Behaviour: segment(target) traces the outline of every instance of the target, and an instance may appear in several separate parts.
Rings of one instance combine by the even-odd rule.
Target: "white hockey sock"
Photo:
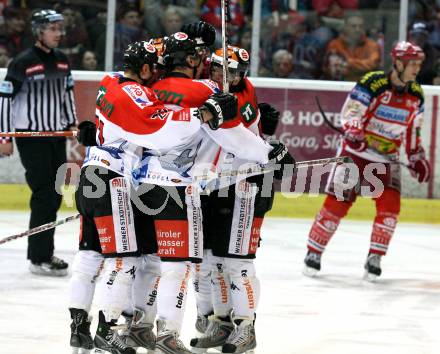
[[[257,307],[260,295],[260,284],[256,274],[255,267],[252,259],[238,259],[226,258],[225,261],[230,276],[231,286],[231,295],[234,314],[236,317],[254,319],[255,312]]]
[[[72,267],[72,276],[69,283],[69,308],[73,308],[82,309],[89,313],[91,306],[95,290],[96,280],[101,270],[104,259],[100,253],[93,251],[83,251],[79,250],[75,256]]]
[[[211,260],[212,254],[211,250],[204,250],[203,262],[198,264],[192,264],[191,269],[192,281],[194,289],[196,301],[197,311],[198,315],[205,315],[209,314],[213,312],[213,308],[211,292]]]
[[[99,302],[98,300],[99,309],[104,313],[106,322],[110,322],[112,320],[117,320],[121,314],[123,310],[129,306],[131,294],[131,290],[135,272],[139,262],[139,257],[117,257],[115,258],[109,258],[105,259],[103,272],[98,284],[97,290]]]
[[[159,282],[161,277],[160,272],[160,258],[156,255],[147,255],[140,258],[142,259],[139,267],[136,272],[135,280],[134,280],[132,288],[132,294],[134,307],[143,310],[145,313],[145,317],[142,321],[149,323],[154,323],[157,310],[157,298]]]
[[[232,304],[230,286],[230,280],[227,268],[225,264],[225,259],[220,257],[212,256],[211,261],[212,270],[211,274],[212,288],[212,301],[215,315],[221,317],[228,316],[232,308]]]
[[[157,314],[159,319],[166,321],[166,327],[167,329],[179,332],[181,328],[185,309],[187,294],[188,282],[190,274],[191,262],[161,262],[161,278],[159,285],[157,303]]]

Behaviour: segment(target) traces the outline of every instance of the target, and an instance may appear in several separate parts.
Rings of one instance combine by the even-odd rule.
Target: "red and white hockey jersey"
[[[104,167],[118,173],[128,175],[139,163],[143,147],[157,155],[163,154],[178,146],[184,146],[192,142],[192,136],[199,131],[202,124],[199,118],[199,111],[193,108],[181,109],[176,112],[162,104],[151,89],[118,74],[113,74],[105,77],[101,82],[96,103],[97,147],[89,148],[83,165],[96,165]]]
[[[422,123],[424,108],[424,98],[423,91],[418,83],[412,82],[404,93],[399,93],[392,86],[388,75],[381,71],[367,73],[355,86],[348,97],[342,109],[341,117],[343,129],[350,126],[353,120],[360,120],[368,145],[367,151],[359,152],[354,151],[347,146],[343,146],[347,151],[371,161],[383,162],[399,159],[399,152],[401,144],[405,141],[406,153],[417,151],[421,148],[420,132]]]
[[[142,163],[142,167],[135,173],[140,183],[152,183],[166,185],[183,185],[191,183],[194,177],[206,174],[206,172],[214,169],[220,155],[220,146],[226,150],[246,160],[263,164],[268,162],[268,154],[273,148],[241,124],[235,124],[214,131],[207,125],[203,123],[201,131],[191,137],[191,141],[184,144],[178,144],[164,153],[158,155],[151,151],[146,151]],[[180,73],[172,73],[170,76],[154,84],[153,88],[159,98],[169,107],[179,108],[197,107],[202,105],[210,95],[219,90],[217,84],[210,80],[193,80]]]

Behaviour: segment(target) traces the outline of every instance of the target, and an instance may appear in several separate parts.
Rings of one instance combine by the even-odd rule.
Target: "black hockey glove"
[[[213,118],[207,122],[211,129],[215,130],[219,128],[223,122],[234,119],[236,117],[238,108],[237,99],[234,95],[226,93],[218,93],[211,95],[201,108],[201,110],[207,109],[213,116]]]
[[[203,21],[199,21],[197,22],[183,25],[180,31],[185,33],[192,39],[201,38],[203,42],[197,44],[203,44],[207,46],[213,45],[215,41],[216,33],[215,28],[210,24]]]
[[[78,128],[77,139],[79,143],[85,146],[95,146],[97,145],[96,140],[96,127],[95,123],[86,120],[86,121],[81,122],[78,126]]]
[[[274,135],[279,121],[280,116],[280,112],[275,109],[274,107],[267,103],[259,103],[258,106],[261,116],[261,125],[263,134],[270,135]]]
[[[294,173],[296,169],[295,164],[295,160],[288,150],[286,146],[278,141],[272,141],[269,145],[273,146],[273,150],[269,152],[269,166],[275,166],[274,176],[276,179],[281,180],[283,176],[286,165],[293,165],[292,174]]]

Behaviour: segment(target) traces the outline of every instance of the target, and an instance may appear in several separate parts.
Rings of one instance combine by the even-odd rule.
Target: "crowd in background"
[[[398,37],[400,0],[262,0],[260,33],[259,76],[287,78],[355,81],[368,71],[387,69],[390,65],[388,53]],[[33,43],[28,20],[34,9],[52,8],[62,13],[65,19],[65,33],[60,48],[69,58],[72,68],[78,70],[103,70],[105,61],[107,0],[96,0],[92,3],[86,0],[56,1],[16,1],[0,0],[0,67],[7,67],[9,60]],[[147,38],[165,36],[179,30],[182,24],[201,19],[214,25],[219,33],[217,46],[220,46],[221,21],[220,0],[127,0],[117,2],[114,42],[114,69],[120,69],[123,49],[131,42]],[[417,44],[425,51],[426,59],[418,80],[423,84],[440,84],[440,0],[411,0],[408,21],[408,40]],[[251,51],[253,0],[229,0],[228,41]]]

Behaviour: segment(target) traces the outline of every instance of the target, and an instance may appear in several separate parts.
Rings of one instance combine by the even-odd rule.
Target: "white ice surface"
[[[263,240],[256,264],[262,285],[262,296],[258,312],[256,328],[258,345],[256,354],[440,354],[440,227],[433,225],[399,224],[388,255],[383,262],[383,276],[376,284],[368,283],[362,280],[364,262],[368,248],[371,223],[343,221],[323,258],[323,270],[317,279],[306,278],[302,274],[306,237],[312,220],[278,219],[266,219],[262,232]],[[20,239],[0,246],[0,354],[53,354],[69,353],[69,315],[67,309],[68,278],[39,277],[28,273],[26,257],[26,239]],[[78,222],[58,227],[56,239],[56,254],[69,262],[73,259],[78,231]],[[28,214],[23,212],[0,212],[0,238],[23,231],[27,228]],[[194,332],[195,308],[193,296],[190,294],[182,336],[187,345]]]

